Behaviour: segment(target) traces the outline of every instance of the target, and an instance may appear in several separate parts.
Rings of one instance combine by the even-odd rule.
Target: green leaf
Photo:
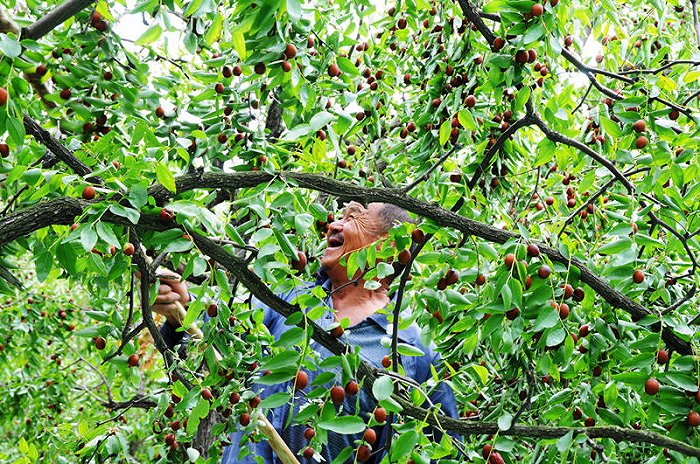
[[[157,40],[161,36],[162,32],[162,28],[159,24],[155,24],[150,27],[135,41],[135,45],[147,45],[152,43]]]
[[[201,419],[206,417],[208,414],[210,409],[210,405],[209,401],[204,399],[205,398],[200,398],[196,406],[192,410],[190,417],[193,416],[197,417]]]
[[[37,279],[42,282],[47,278],[52,268],[53,264],[53,256],[49,251],[45,251],[36,256],[35,264]]]
[[[470,366],[476,372],[480,379],[483,384],[487,384],[488,380],[489,373],[487,368],[483,366],[476,364]]]
[[[504,431],[508,430],[511,426],[513,417],[511,413],[505,412],[498,419],[498,426],[500,430]]]
[[[527,45],[534,42],[543,36],[546,32],[544,27],[541,23],[537,23],[535,26],[530,28],[524,35],[522,39],[523,45]]]
[[[330,113],[325,111],[321,111],[312,117],[309,123],[309,132],[315,132],[318,130],[324,128],[328,124],[336,118]]]
[[[503,304],[506,309],[506,310],[510,310],[512,305],[512,299],[513,297],[512,292],[509,285],[503,285],[501,288],[501,295],[503,300]]]
[[[116,204],[114,204],[109,207],[109,211],[119,216],[124,217],[134,224],[137,224],[139,220],[140,214],[139,212],[131,208],[126,207]]]
[[[445,145],[445,144],[449,139],[451,132],[451,119],[448,118],[447,120],[443,122],[440,128],[439,132],[439,136],[440,146]]]
[[[204,0],[194,0],[190,1],[186,9],[183,14],[185,18],[186,18],[193,15],[199,8],[202,4]]]
[[[276,408],[281,406],[285,404],[289,401],[291,396],[289,392],[279,392],[269,396],[262,401],[260,406],[264,408]]]
[[[85,227],[81,229],[80,240],[81,244],[85,250],[89,252],[94,248],[98,238],[95,230],[91,227]]]
[[[407,344],[403,343],[397,343],[397,349],[398,353],[402,356],[423,356],[426,354],[422,350],[412,345]]]
[[[392,395],[393,391],[393,384],[391,378],[387,376],[381,376],[372,384],[372,392],[374,397],[379,401],[387,399]]]
[[[559,452],[562,453],[569,448],[571,444],[573,441],[573,430],[570,430],[569,432],[558,439],[556,443],[556,446]]]
[[[245,38],[243,32],[238,31],[231,33],[231,41],[238,56],[241,61],[245,60],[247,56],[246,46],[245,42]]]
[[[330,431],[341,434],[353,434],[363,432],[366,427],[365,421],[361,417],[348,415],[346,416],[335,417],[329,420],[323,420],[318,423],[318,427],[321,429]]]
[[[78,427],[78,432],[82,437],[86,437],[90,431],[90,427],[88,423],[85,419],[81,419],[79,422]]]
[[[342,72],[350,76],[355,76],[359,75],[359,71],[352,61],[347,58],[341,56],[337,56],[336,61],[338,66]]]
[[[560,318],[558,312],[549,307],[541,309],[536,320],[533,327],[533,331],[537,332],[542,330],[548,328],[554,327],[558,322]]]
[[[613,255],[629,249],[633,246],[631,239],[625,237],[620,239],[613,242],[607,244],[599,248],[596,252],[599,254],[604,254]]]
[[[600,121],[606,133],[610,135],[611,137],[616,138],[620,137],[622,134],[622,130],[619,125],[610,119],[606,117],[601,115],[600,117]]]
[[[420,436],[415,430],[408,430],[401,434],[391,448],[391,457],[390,462],[397,462],[412,452],[418,443]]]
[[[158,162],[155,166],[155,171],[158,182],[164,187],[172,193],[176,193],[176,185],[174,177],[167,166],[163,162]]]
[[[204,309],[204,306],[200,300],[195,300],[190,303],[187,308],[186,316],[182,322],[183,327],[187,327],[197,320]]]
[[[223,27],[224,19],[221,13],[217,13],[214,19],[207,29],[204,37],[205,41],[208,45],[211,45],[219,39]]]
[[[287,12],[293,23],[296,23],[301,17],[302,13],[301,4],[299,0],[286,0],[286,4]]]
[[[15,39],[3,33],[0,37],[0,52],[8,58],[13,59],[17,57],[21,54],[22,48],[19,42]]]
[[[114,246],[118,248],[120,247],[120,243],[116,236],[112,230],[108,225],[103,222],[98,222],[96,226],[97,233],[99,237],[107,243]]]
[[[287,350],[273,356],[265,358],[265,361],[262,363],[263,369],[268,369],[274,372],[281,369],[292,368],[296,369],[300,359],[300,354],[295,350]]]
[[[559,327],[549,332],[547,336],[546,341],[547,346],[555,346],[559,344],[563,341],[566,336],[566,332],[563,328]]]
[[[525,104],[529,98],[531,94],[531,90],[529,86],[523,86],[517,93],[514,105],[514,111],[518,111],[524,108]]]
[[[29,449],[28,444],[24,437],[21,437],[18,443],[18,447],[19,449],[22,454],[27,454],[28,450]]]
[[[295,215],[294,222],[295,220],[295,228],[297,233],[302,233],[310,228],[314,221],[314,217],[306,212],[301,214]]]
[[[378,264],[377,262],[377,277],[381,279],[394,274],[394,270],[393,266],[387,263],[383,262],[379,262]]]
[[[470,111],[465,109],[458,112],[458,120],[462,127],[466,130],[476,130],[477,128],[476,122]]]

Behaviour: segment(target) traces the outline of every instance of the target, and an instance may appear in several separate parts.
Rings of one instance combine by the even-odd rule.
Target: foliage
[[[698,194],[697,123],[699,60],[693,2],[546,2],[540,16],[533,0],[403,2],[261,0],[230,2],[143,2],[133,5],[98,3],[89,8],[70,0],[76,14],[56,26],[36,21],[58,6],[48,2],[2,2],[8,18],[26,29],[2,23],[0,81],[8,100],[0,108],[0,290],[6,295],[0,309],[0,433],[5,443],[0,459],[10,462],[215,462],[254,394],[248,387],[253,377],[268,385],[292,380],[299,368],[328,370],[307,392],[307,406],[295,420],[320,430],[310,445],[317,447],[327,438],[324,430],[362,432],[368,417],[336,416],[325,384],[358,378],[364,366],[353,353],[320,361],[309,347],[318,310],[294,312],[286,338],[273,342],[250,298],[284,293],[315,278],[327,226],[346,199],[388,201],[414,212],[428,241],[412,255],[411,279],[392,283],[412,312],[396,324],[417,323],[444,356],[431,381],[399,400],[386,376],[374,381],[374,396],[402,418],[390,451],[391,462],[468,461],[538,461],[697,462],[700,447],[688,417],[699,401],[696,344]],[[161,356],[147,300],[141,303],[135,271],[148,275],[139,244],[188,279],[194,297],[184,321],[202,327],[205,340],[191,344],[186,360]],[[465,439],[434,442],[426,437],[425,418],[408,413],[408,405],[422,406],[424,391],[443,378],[456,393],[463,424],[445,423]],[[350,275],[363,271],[368,281],[402,271],[385,263],[412,245],[413,224],[393,228],[389,240],[346,257]],[[136,13],[148,26],[133,43],[122,39]],[[260,407],[273,409],[290,401],[291,390],[267,398]],[[323,295],[315,292],[295,301],[303,310],[317,306]],[[293,269],[300,250],[310,258],[302,273]],[[644,392],[649,377],[662,385],[656,395]],[[133,258],[119,251],[128,242],[138,245]],[[163,441],[172,430],[180,446],[175,450]],[[205,323],[202,315],[216,302],[217,312]],[[417,354],[401,344],[395,347],[404,357]],[[128,358],[137,352],[141,365],[129,368]],[[96,337],[106,338],[106,349],[96,349]],[[249,425],[250,440],[265,439]],[[201,396],[204,388],[214,391],[212,402]],[[83,190],[90,184],[97,192],[94,199]]]

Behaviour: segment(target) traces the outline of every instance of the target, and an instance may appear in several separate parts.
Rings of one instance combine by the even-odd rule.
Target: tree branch
[[[68,0],[32,24],[22,29],[21,34],[21,39],[27,39],[36,40],[44,36],[56,27],[88,6],[92,4],[95,0]]]
[[[691,0],[691,5],[693,16],[693,23],[695,32],[696,42],[697,48],[700,48],[700,21],[698,18],[698,0]]]
[[[510,436],[544,439],[552,439],[561,437],[572,431],[574,435],[582,434],[592,438],[609,438],[618,442],[647,443],[670,449],[687,455],[700,457],[700,449],[654,432],[630,429],[614,426],[582,427],[556,427],[521,425],[517,425],[506,431],[500,430],[497,423],[462,421],[443,416],[437,417],[428,410],[416,406],[409,401],[399,398],[399,402],[403,408],[404,413],[413,417],[424,418],[427,423],[434,426],[440,425],[446,429],[464,435],[489,435],[496,434]]]
[[[661,72],[674,66],[680,64],[689,64],[695,66],[700,65],[700,61],[692,60],[675,60],[671,61],[660,67],[651,69],[633,69],[620,71],[618,75],[641,74],[655,74]]]
[[[533,114],[534,122],[545,134],[550,140],[564,144],[578,149],[608,169],[616,179],[620,181],[631,194],[635,189],[631,182],[617,169],[613,163],[584,144],[576,140],[570,138],[548,127],[538,114]]]
[[[64,162],[76,173],[83,177],[85,177],[92,172],[90,168],[77,158],[47,131],[40,126],[40,125],[26,114],[23,119],[24,126],[27,134],[32,135],[37,141],[45,146],[56,157],[52,160],[44,163],[44,168],[51,167],[59,161]],[[101,182],[98,178],[92,177],[87,179],[92,182]]]
[[[358,201],[362,203],[377,202],[392,203],[420,216],[428,218],[445,227],[450,227],[469,235],[473,235],[488,241],[501,244],[513,239],[521,239],[520,235],[478,222],[442,208],[436,204],[426,203],[405,195],[398,189],[366,188],[335,180],[322,175],[292,172],[280,172],[275,175],[262,172],[244,172],[240,173],[217,173],[189,174],[176,179],[178,193],[198,188],[237,188],[271,182],[276,177],[280,177],[290,184]],[[83,207],[90,203],[78,199],[60,198],[42,203],[12,214],[0,221],[0,246],[22,236],[54,223],[65,224],[72,223],[72,217],[81,213]],[[538,244],[542,253],[548,256],[552,261],[576,267],[580,272],[580,280],[588,285],[612,306],[626,311],[636,320],[654,313],[609,285],[606,281],[594,273],[581,261],[575,258],[568,259],[557,250],[544,244]],[[664,327],[662,337],[669,347],[683,354],[692,354],[689,343],[681,339],[668,327]],[[142,216],[138,226],[161,230],[166,228],[154,217]],[[173,194],[157,184],[148,190],[167,201]],[[102,220],[123,224],[127,222],[124,218],[106,213]],[[262,301],[267,304],[274,295],[265,287],[268,293]],[[202,250],[219,262],[207,250]]]

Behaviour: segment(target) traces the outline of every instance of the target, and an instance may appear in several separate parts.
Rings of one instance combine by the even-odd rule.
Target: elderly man
[[[320,261],[322,272],[318,282],[326,292],[326,313],[317,321],[324,329],[345,318],[349,319],[349,326],[340,339],[350,346],[358,347],[362,360],[381,368],[381,359],[390,354],[390,349],[381,344],[381,340],[390,334],[391,326],[384,312],[377,312],[391,302],[386,282],[375,290],[366,289],[362,281],[350,285],[347,270],[341,263],[341,258],[356,250],[366,247],[385,237],[395,224],[412,220],[405,211],[393,205],[380,203],[370,203],[367,207],[352,201],[345,210],[342,218],[329,225],[327,236],[327,247]],[[363,434],[348,435],[328,432],[328,445],[322,446],[305,436],[306,426],[288,421],[290,413],[293,418],[307,399],[296,391],[292,408],[291,404],[269,411],[268,419],[292,451],[301,456],[310,447],[328,463],[332,461],[347,447],[355,449]],[[153,309],[169,318],[160,330],[171,347],[181,342],[182,332],[175,332],[176,320],[169,315],[176,300],[184,304],[190,300],[185,285],[179,282],[167,281],[161,284]],[[403,358],[402,363],[406,376],[422,384],[431,377],[430,366],[438,361],[438,355],[420,341],[420,329],[414,324],[398,333],[399,340],[422,350],[425,356]],[[241,443],[242,433],[231,434],[232,443],[224,452],[222,463],[255,463],[255,456],[262,457],[264,463],[280,463],[267,441],[245,445]],[[361,417],[366,418],[377,406],[376,401],[363,390],[355,396],[346,397],[341,409],[349,414],[355,414],[358,403]],[[432,403],[441,405],[443,412],[452,417],[458,417],[452,389],[440,382],[430,396]],[[283,317],[260,302],[254,303],[265,311],[264,323],[276,340],[288,329]],[[372,446],[372,454],[366,461],[378,463],[385,452],[384,448],[386,433],[384,425],[375,427],[377,440]],[[277,392],[294,390],[291,382],[264,387],[260,392],[262,399]],[[299,295],[311,290],[314,285],[305,285],[279,297],[291,302]],[[322,360],[333,355],[326,348],[313,344],[314,348]],[[310,383],[319,371],[308,372]],[[360,461],[367,456],[357,456]]]

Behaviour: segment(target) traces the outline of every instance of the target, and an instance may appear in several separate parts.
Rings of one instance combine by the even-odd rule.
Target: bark
[[[69,0],[54,9],[32,24],[22,30],[21,35],[21,39],[27,39],[36,40],[44,36],[56,27],[77,13],[93,3],[95,0]]]
[[[205,418],[200,421],[197,431],[192,443],[192,447],[198,450],[203,459],[207,459],[209,456],[209,450],[215,440],[215,436],[212,432],[212,428],[218,423],[223,422],[222,418],[215,410],[211,410]]]

